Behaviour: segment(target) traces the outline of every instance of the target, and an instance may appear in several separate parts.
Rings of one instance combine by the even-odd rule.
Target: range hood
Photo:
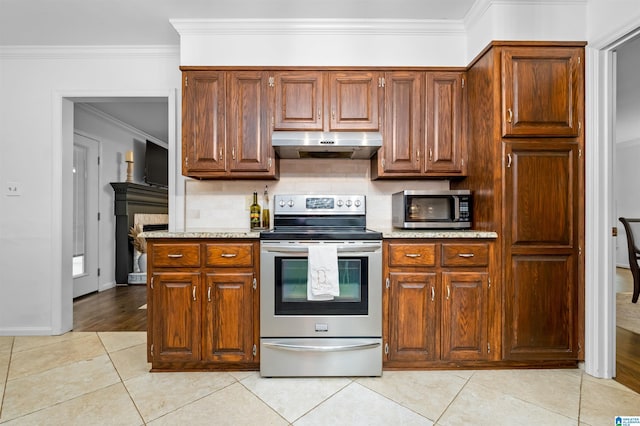
[[[382,145],[382,135],[378,132],[312,132],[290,131],[274,131],[272,135],[272,145],[280,158],[287,159],[315,158],[334,159],[370,159]]]

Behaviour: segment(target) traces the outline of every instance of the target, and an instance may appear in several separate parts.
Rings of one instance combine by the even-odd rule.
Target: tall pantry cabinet
[[[467,73],[469,110],[468,177],[464,181],[452,182],[452,187],[474,189],[474,229],[498,231],[494,262],[502,263],[502,360],[516,362],[573,362],[584,359],[584,125],[584,43],[550,42],[494,42],[473,62]]]

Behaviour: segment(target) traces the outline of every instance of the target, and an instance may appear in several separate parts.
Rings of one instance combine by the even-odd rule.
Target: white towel
[[[330,300],[339,295],[339,284],[338,263],[337,248],[332,245],[321,245],[308,247],[308,269],[307,300]]]

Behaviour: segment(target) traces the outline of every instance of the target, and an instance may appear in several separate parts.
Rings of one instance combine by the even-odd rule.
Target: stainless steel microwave
[[[469,229],[472,225],[472,195],[470,190],[407,190],[392,194],[392,225],[397,228],[408,229]]]

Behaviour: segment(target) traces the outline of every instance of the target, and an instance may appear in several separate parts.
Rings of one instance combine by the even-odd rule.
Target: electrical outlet
[[[18,182],[7,182],[5,186],[5,195],[8,196],[21,196],[22,194],[22,184]]]

